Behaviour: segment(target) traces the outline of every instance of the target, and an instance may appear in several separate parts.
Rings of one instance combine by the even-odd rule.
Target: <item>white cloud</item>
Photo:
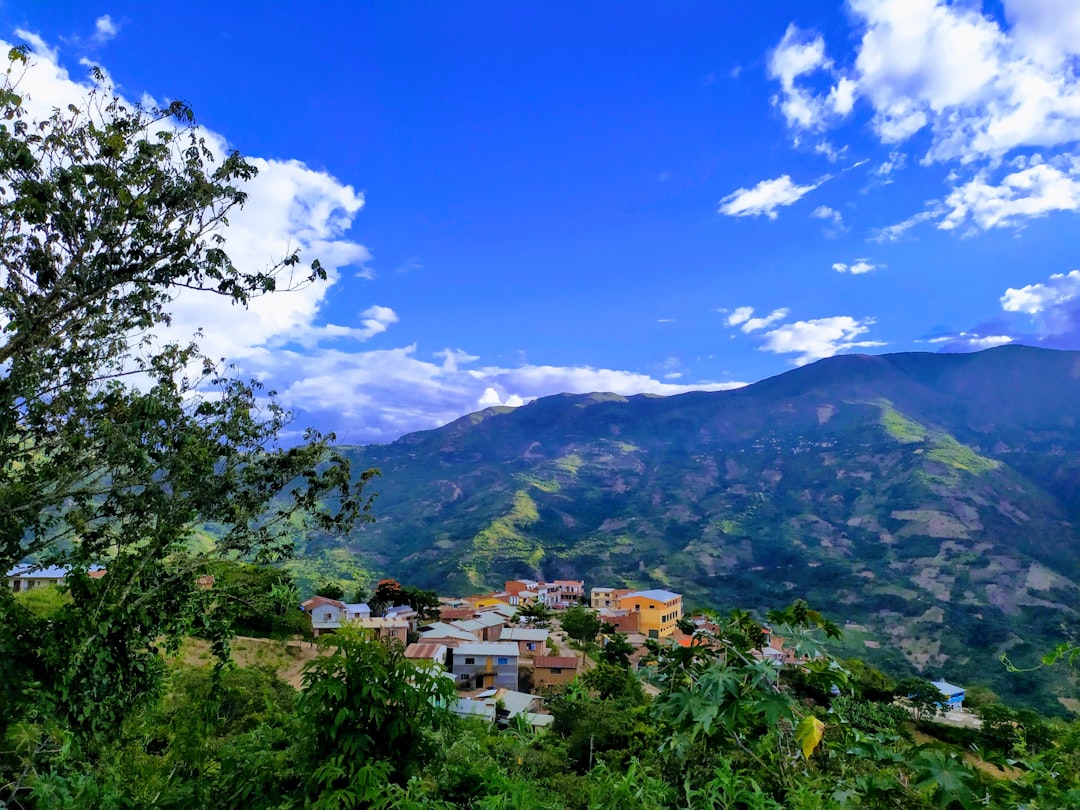
[[[777,208],[793,204],[828,180],[829,175],[809,185],[800,186],[792,182],[790,176],[785,174],[775,179],[761,181],[751,189],[741,188],[723,198],[720,205],[719,212],[726,215],[735,217],[764,215],[771,219],[777,219]]]
[[[937,337],[927,340],[928,344],[944,344],[944,351],[959,352],[978,351],[1008,344],[1014,342],[1014,338],[1007,335],[990,335],[984,336],[974,333],[965,331],[957,334]]]
[[[497,390],[493,387],[488,386],[476,403],[479,407],[484,408],[495,406],[519,407],[525,404],[525,401],[520,397],[516,395],[509,395],[504,402]]]
[[[813,130],[821,129],[833,120],[847,116],[853,108],[858,91],[857,83],[842,75],[826,95],[819,94],[798,82],[802,78],[823,71],[830,79],[834,74],[832,60],[826,56],[824,39],[820,35],[801,30],[793,24],[788,26],[780,43],[770,54],[767,74],[780,82],[781,92],[772,99],[792,128]]]
[[[932,203],[930,209],[918,213],[896,224],[880,229],[871,236],[871,241],[880,243],[885,242],[898,242],[909,230],[922,223],[937,218],[943,213],[940,204]]]
[[[728,326],[735,326],[745,322],[751,318],[755,308],[748,306],[741,306],[732,311],[725,321]]]
[[[403,347],[352,352],[324,348],[310,354],[281,349],[274,358],[252,358],[251,367],[257,371],[263,361],[276,377],[293,381],[281,391],[282,398],[326,424],[337,426],[339,439],[348,442],[385,442],[408,432],[439,427],[477,409],[499,404],[517,407],[538,397],[565,392],[578,393],[609,391],[625,395],[646,393],[669,395],[701,390],[712,391],[742,387],[743,382],[707,382],[673,384],[636,372],[580,366],[522,365],[514,367],[491,366],[471,367],[477,358],[455,349],[437,353],[442,363],[419,358],[415,344]]]
[[[869,260],[864,258],[857,258],[850,264],[837,262],[832,265],[832,269],[841,273],[850,273],[854,275],[864,274],[873,271],[880,266],[869,262]]]
[[[781,354],[799,354],[793,362],[799,366],[855,348],[867,348],[886,345],[880,341],[854,340],[859,336],[865,334],[874,323],[872,318],[859,320],[848,316],[836,316],[786,324],[765,334],[760,350]]]
[[[1057,67],[1069,56],[1080,54],[1080,6],[1072,0],[1004,0],[1006,16],[1013,25],[1013,35],[1020,49],[1036,62],[1049,67]]]
[[[964,184],[953,189],[944,202],[947,213],[937,227],[944,230],[952,230],[966,223],[971,223],[982,229],[1013,226],[1023,219],[1041,216],[1057,211],[1074,211],[1080,208],[1080,167],[1075,159],[1065,170],[1041,163],[1007,175],[997,184],[989,182],[985,174],[981,174]]]
[[[1006,0],[1006,12],[1014,27],[1006,29],[971,3],[946,3],[939,0],[851,0],[850,5],[862,32],[853,74],[857,94],[867,100],[873,109],[873,127],[883,142],[898,143],[928,127],[932,141],[925,161],[998,159],[1013,149],[1071,144],[1080,136],[1080,80],[1069,60],[1080,52],[1077,35],[1080,30],[1080,13],[1072,0]]]
[[[1053,274],[1046,283],[1028,285],[1019,289],[1009,288],[1001,298],[1002,308],[1006,311],[1035,315],[1078,299],[1080,295],[1080,270],[1073,270],[1066,274]]]
[[[747,334],[754,332],[767,327],[786,318],[789,313],[789,309],[785,308],[779,308],[772,311],[768,316],[761,318],[750,318],[741,324],[741,331]]]
[[[811,217],[824,220],[830,222],[839,227],[843,227],[843,221],[842,214],[838,211],[827,206],[822,205],[814,209],[811,214]]]
[[[977,2],[937,0],[848,0],[858,39],[853,66],[842,74],[828,57],[823,37],[790,26],[769,58],[769,75],[779,83],[777,102],[793,130],[823,130],[850,114],[857,99],[865,102],[871,114],[871,127],[883,144],[902,144],[918,133],[926,140],[922,163],[954,163],[971,174],[951,176],[945,202],[933,199],[925,210],[933,215],[910,219],[878,233],[878,239],[893,240],[917,223],[935,219],[945,231],[965,224],[964,234],[987,228],[1017,226],[1028,217],[1079,209],[1076,187],[1080,172],[1054,163],[1054,158],[1076,158],[1080,127],[1080,4],[1072,0],[1004,0],[1005,22],[999,22]],[[1042,151],[1052,168],[997,176],[1000,166],[1012,155],[1031,156]],[[873,173],[884,182],[903,165],[904,153],[897,149]],[[807,89],[814,73],[826,75],[834,83],[828,94]]]
[[[112,19],[110,15],[106,14],[96,19],[95,26],[94,40],[99,43],[105,43],[116,37],[121,27]]]

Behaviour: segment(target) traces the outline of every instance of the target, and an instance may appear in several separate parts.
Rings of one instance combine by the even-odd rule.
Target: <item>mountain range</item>
[[[1008,345],[972,354],[847,355],[830,358],[737,390],[667,396],[599,394],[547,396],[517,408],[495,406],[434,430],[410,434],[390,444],[343,448],[359,470],[377,466],[375,520],[344,539],[318,538],[306,549],[312,560],[360,559],[365,569],[445,593],[475,593],[517,576],[586,579],[586,586],[666,587],[682,592],[690,605],[765,610],[803,597],[845,627],[850,652],[887,668],[987,684],[1021,702],[1072,708],[1075,689],[1061,671],[1008,673],[998,659],[1005,653],[1019,664],[1033,663],[1075,626],[1080,566],[1080,353]]]

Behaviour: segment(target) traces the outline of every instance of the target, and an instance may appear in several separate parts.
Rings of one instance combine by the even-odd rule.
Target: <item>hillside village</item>
[[[553,718],[543,709],[545,692],[568,684],[593,663],[569,637],[560,620],[568,611],[585,609],[597,619],[597,637],[606,642],[611,636],[624,640],[632,649],[629,659],[632,669],[641,669],[648,653],[647,641],[686,647],[720,629],[704,615],[684,619],[683,595],[664,589],[633,590],[597,586],[586,592],[583,580],[542,581],[519,579],[506,581],[501,591],[461,597],[439,596],[437,605],[422,613],[405,604],[387,607],[377,616],[367,603],[352,603],[317,595],[302,602],[314,637],[328,635],[348,624],[360,628],[386,642],[403,644],[407,659],[432,662],[453,679],[459,695],[452,711],[460,716],[480,716],[504,726],[518,717],[535,729],[549,724]],[[798,655],[765,626],[765,644],[751,654],[779,666],[798,662]],[[393,580],[381,580],[378,592],[399,590],[401,586]]]

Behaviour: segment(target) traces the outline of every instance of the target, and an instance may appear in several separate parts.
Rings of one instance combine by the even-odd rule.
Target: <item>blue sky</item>
[[[214,143],[254,157],[263,171],[227,235],[236,261],[254,268],[293,246],[330,267],[332,284],[263,301],[246,314],[201,299],[177,301],[177,331],[205,329],[207,350],[277,390],[304,423],[334,430],[346,442],[387,441],[494,403],[516,404],[559,391],[677,392],[751,382],[839,352],[969,351],[1011,342],[1080,349],[1077,241],[1080,202],[1080,5],[1073,0],[935,3],[931,0],[752,3],[529,3],[94,3],[45,0],[0,4],[0,37],[34,46],[36,66],[21,85],[41,111],[86,91],[87,64],[100,64],[126,99],[185,99]]]

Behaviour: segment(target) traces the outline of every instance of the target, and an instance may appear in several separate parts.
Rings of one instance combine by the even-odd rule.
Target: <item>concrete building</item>
[[[460,644],[450,652],[450,668],[460,689],[477,688],[497,688],[516,689],[518,685],[518,673],[520,654],[517,644],[510,642],[476,642]]]
[[[663,589],[648,590],[631,592],[619,598],[617,608],[634,612],[639,615],[639,631],[653,639],[668,636],[675,632],[677,625],[683,614],[682,595]]]

